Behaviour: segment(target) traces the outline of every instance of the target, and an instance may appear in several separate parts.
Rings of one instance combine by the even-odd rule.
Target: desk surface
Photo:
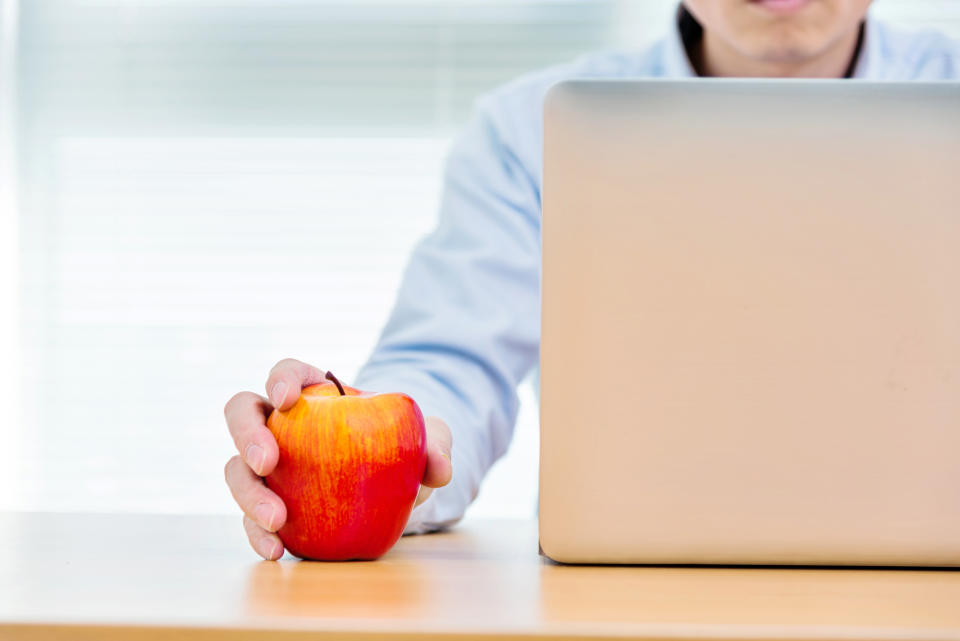
[[[634,637],[684,639],[960,639],[960,571],[594,567],[558,566],[537,557],[536,523],[523,521],[469,521],[448,533],[405,538],[380,561],[344,563],[260,562],[246,545],[238,517],[0,513],[0,639],[166,639],[173,627],[185,639],[265,638],[262,631],[273,630],[270,639],[327,638],[374,639],[389,633],[405,639],[480,638],[493,633],[528,638]]]

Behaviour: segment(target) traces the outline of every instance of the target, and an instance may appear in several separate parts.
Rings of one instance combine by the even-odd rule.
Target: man
[[[679,10],[676,30],[643,53],[596,54],[515,81],[480,99],[474,119],[453,145],[446,165],[444,194],[437,228],[417,245],[406,271],[394,311],[374,351],[353,384],[362,389],[406,392],[418,402],[427,418],[428,461],[417,503],[405,532],[428,532],[457,521],[475,496],[484,474],[509,444],[517,412],[516,386],[536,366],[539,338],[540,203],[542,100],[550,84],[574,76],[615,78],[717,76],[860,78],[871,80],[939,80],[960,78],[960,44],[935,33],[905,34],[865,16],[871,0],[686,0]],[[296,401],[302,386],[323,381],[324,371],[294,360],[284,360],[273,368],[266,383],[267,398],[245,391],[231,398],[225,409],[226,421],[239,451],[226,465],[227,483],[245,515],[244,524],[252,547],[266,559],[278,559],[284,551],[276,532],[287,515],[281,500],[261,482],[277,463],[278,448],[264,421],[272,407],[288,408]]]

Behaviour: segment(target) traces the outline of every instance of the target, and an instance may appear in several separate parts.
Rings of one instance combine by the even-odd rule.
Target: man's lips
[[[801,10],[813,0],[750,0],[751,4],[774,13],[785,15],[795,13]]]

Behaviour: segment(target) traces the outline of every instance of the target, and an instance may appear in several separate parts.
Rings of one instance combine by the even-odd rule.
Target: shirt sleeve
[[[458,521],[478,492],[482,478],[493,463],[505,452],[512,437],[518,409],[517,386],[537,361],[539,341],[540,206],[538,180],[525,168],[493,116],[493,100],[481,99],[471,122],[456,140],[447,156],[438,225],[416,245],[403,276],[395,306],[370,358],[362,368],[355,383],[361,389],[405,392],[415,399],[425,416],[437,416],[449,424],[453,437],[451,484],[433,491],[429,499],[414,510],[404,533],[419,533],[442,529]]]

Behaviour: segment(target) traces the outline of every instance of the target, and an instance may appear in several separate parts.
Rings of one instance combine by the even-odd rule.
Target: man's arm
[[[363,367],[354,385],[363,389],[407,392],[418,402],[425,416],[436,416],[446,422],[453,433],[453,480],[414,510],[406,532],[425,532],[449,525],[460,519],[478,491],[481,480],[493,462],[505,452],[511,438],[518,410],[517,386],[537,360],[539,338],[540,203],[538,182],[506,139],[504,132],[492,115],[492,102],[482,100],[472,121],[455,142],[447,159],[439,222],[434,231],[418,243],[406,269],[393,312],[368,362]]]

